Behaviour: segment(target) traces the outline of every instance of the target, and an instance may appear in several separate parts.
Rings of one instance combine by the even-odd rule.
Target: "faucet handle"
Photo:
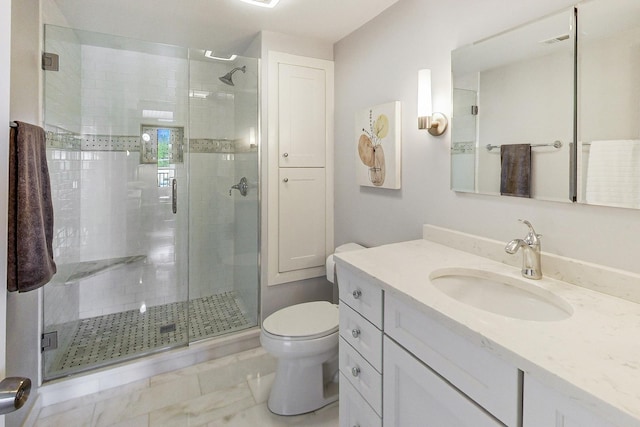
[[[529,231],[527,235],[524,239],[526,243],[531,245],[534,244],[540,244],[539,240],[542,235],[536,233],[532,225],[528,220],[524,219],[519,219],[520,222],[526,225],[529,229]]]

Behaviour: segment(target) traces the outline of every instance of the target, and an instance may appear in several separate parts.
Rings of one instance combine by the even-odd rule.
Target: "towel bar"
[[[531,148],[538,147],[551,147],[551,146],[557,149],[561,149],[563,145],[561,141],[556,140],[552,143],[538,144],[531,144]],[[494,145],[488,144],[484,147],[488,150],[486,151],[491,151],[495,148],[499,148],[502,146],[500,145]]]
[[[10,127],[14,128],[18,127],[18,124],[16,122],[12,121],[10,123]]]

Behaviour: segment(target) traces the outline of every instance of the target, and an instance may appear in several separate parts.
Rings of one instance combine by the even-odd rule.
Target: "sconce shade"
[[[431,77],[431,71],[428,69],[421,69],[418,73],[418,117],[424,117],[432,115],[432,110]]]
[[[433,113],[432,103],[431,80],[431,71],[428,69],[420,69],[418,73],[418,106],[417,110],[418,118],[418,129],[427,129],[430,134],[436,136],[442,135],[446,129],[448,124],[447,118],[441,113]]]

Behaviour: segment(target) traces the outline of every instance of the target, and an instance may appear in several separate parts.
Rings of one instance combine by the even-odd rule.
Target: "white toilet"
[[[338,387],[334,380],[337,376],[338,368],[339,319],[337,305],[326,301],[318,301],[289,306],[270,315],[263,321],[260,339],[263,348],[278,360],[274,382],[269,396],[268,407],[271,412],[280,415],[295,415],[313,411],[338,400]],[[333,255],[327,259],[327,277],[330,282],[334,283],[334,274]],[[337,247],[335,253],[364,248],[358,245],[351,243]]]

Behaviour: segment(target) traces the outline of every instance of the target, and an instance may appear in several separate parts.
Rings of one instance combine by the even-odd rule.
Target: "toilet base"
[[[336,365],[334,358],[329,355],[330,360],[322,364],[309,365],[309,360],[283,359],[279,360],[277,367],[274,381],[267,404],[269,410],[275,414],[288,416],[302,414],[314,411],[338,400],[338,384],[331,381],[326,381],[326,378],[333,378],[336,372],[328,372],[334,370]]]

